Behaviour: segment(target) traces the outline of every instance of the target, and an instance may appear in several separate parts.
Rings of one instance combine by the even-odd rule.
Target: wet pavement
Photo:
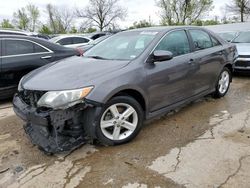
[[[94,145],[85,145],[70,154],[62,154],[54,156],[47,156],[30,143],[22,128],[23,122],[15,116],[9,102],[0,102],[0,187],[51,187],[56,188],[67,187],[122,187],[126,188],[169,187],[249,187],[250,183],[250,77],[235,77],[227,96],[217,100],[207,97],[178,110],[146,124],[138,136],[131,142],[125,145],[112,147],[106,147]]]

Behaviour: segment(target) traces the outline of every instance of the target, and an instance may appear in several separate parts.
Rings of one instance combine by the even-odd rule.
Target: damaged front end
[[[84,126],[87,122],[85,119],[87,115],[83,112],[87,109],[95,106],[85,101],[68,108],[64,109],[59,109],[55,110],[51,108],[43,107],[38,107],[37,102],[45,92],[37,91],[29,91],[25,90],[20,92],[14,96],[13,103],[15,113],[22,119],[27,123],[24,126],[25,131],[29,137],[33,144],[37,145],[39,148],[47,153],[56,153],[66,151],[71,151],[77,148],[83,144],[87,142],[87,135],[84,130]]]

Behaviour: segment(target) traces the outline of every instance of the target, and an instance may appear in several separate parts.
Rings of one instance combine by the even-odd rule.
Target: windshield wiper
[[[89,58],[99,59],[106,60],[106,58],[99,56],[85,56]]]

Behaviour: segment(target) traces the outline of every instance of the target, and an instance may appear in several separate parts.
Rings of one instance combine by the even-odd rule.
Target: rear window
[[[65,38],[58,40],[60,41],[55,42],[61,45],[69,45],[73,43],[72,38],[70,37],[66,38]]]
[[[88,39],[79,37],[75,37],[71,38],[73,39],[73,44],[86,43],[90,42],[89,41]]]
[[[18,40],[5,40],[5,55],[17,55],[26,54],[35,53],[48,52],[47,50],[40,46],[34,43],[28,41]]]

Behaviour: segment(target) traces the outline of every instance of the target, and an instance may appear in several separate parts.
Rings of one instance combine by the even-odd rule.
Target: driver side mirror
[[[170,60],[173,58],[173,53],[169,51],[159,50],[155,50],[157,51],[154,51],[152,55],[153,55],[153,60],[154,62],[158,62]]]

